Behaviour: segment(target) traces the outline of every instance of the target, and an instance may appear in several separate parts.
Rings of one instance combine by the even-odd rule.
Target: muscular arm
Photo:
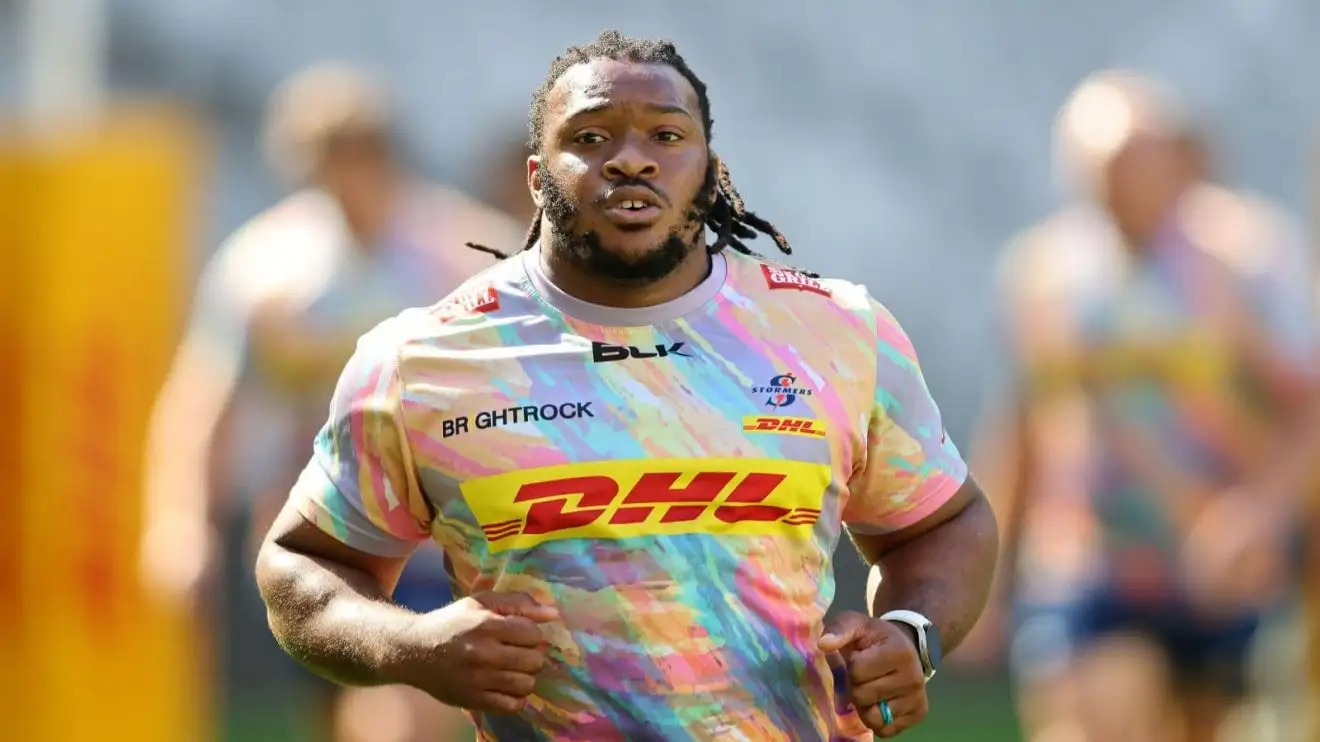
[[[872,566],[868,589],[868,601],[873,617],[900,607],[922,613],[938,626],[944,651],[951,651],[959,644],[975,624],[987,602],[999,553],[998,529],[993,511],[977,484],[969,477],[955,495],[934,513],[911,527],[883,535],[854,534],[853,538],[861,554]]]
[[[388,601],[406,559],[374,556],[344,545],[306,520],[291,503],[280,513],[260,551],[256,569],[257,581],[268,610],[269,624],[278,642],[289,654],[311,670],[334,681],[350,685],[374,685],[400,682],[395,672],[403,663],[399,648],[405,644],[398,639],[408,632],[417,615]]]

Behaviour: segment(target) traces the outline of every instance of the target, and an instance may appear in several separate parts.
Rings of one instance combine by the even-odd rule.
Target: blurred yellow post
[[[25,666],[20,621],[20,495],[22,482],[19,420],[22,415],[24,397],[20,381],[20,368],[25,364],[22,320],[25,301],[24,281],[26,252],[19,248],[24,226],[23,191],[18,185],[24,174],[22,161],[12,150],[0,147],[0,409],[8,420],[0,426],[0,718],[11,720],[13,735],[20,739],[31,738],[23,715],[26,699],[21,668]]]
[[[0,138],[0,334],[0,409],[7,411],[0,444],[0,634],[0,702],[7,739],[42,742],[185,742],[201,738],[192,651],[185,617],[146,599],[135,571],[140,524],[143,440],[152,401],[162,382],[181,324],[199,175],[200,138],[188,119],[171,110],[140,109],[103,116],[91,127],[63,129],[51,137],[12,133]]]

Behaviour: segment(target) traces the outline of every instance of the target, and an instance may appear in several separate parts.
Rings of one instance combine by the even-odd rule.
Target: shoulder
[[[524,302],[530,298],[526,273],[523,264],[524,257],[520,252],[486,267],[465,280],[453,291],[436,303],[414,312],[431,324],[441,325],[486,319],[494,315],[506,315],[519,309],[526,309]]]
[[[379,324],[358,339],[356,349],[340,383],[363,392],[392,385],[400,390],[401,397],[417,391],[418,383],[448,391],[423,395],[433,403],[469,387],[474,372],[484,378],[491,376],[490,363],[499,364],[501,355],[492,351],[514,343],[504,331],[511,323],[521,325],[539,311],[539,306],[529,292],[520,256],[516,255],[475,274],[447,296],[430,306],[407,309]]]
[[[726,252],[729,268],[729,279],[737,292],[754,300],[769,302],[795,313],[836,313],[842,315],[864,316],[868,312],[869,295],[865,287],[847,280],[813,275],[801,269],[758,255],[749,255],[730,250]]]
[[[851,349],[868,354],[897,355],[915,360],[915,350],[906,332],[893,312],[865,286],[845,279],[813,276],[799,269],[761,257],[738,254],[730,256],[731,270],[741,294],[769,303],[806,321],[812,328],[829,327],[828,341],[840,358]]]
[[[1256,275],[1306,269],[1307,255],[1300,229],[1282,209],[1260,195],[1207,184],[1190,191],[1179,211],[1180,224],[1193,245],[1234,274],[1245,277]]]
[[[334,238],[336,215],[333,205],[317,192],[303,191],[294,194],[250,219],[231,233],[208,260],[201,279],[204,288],[239,306],[249,307],[265,299],[287,294],[301,294],[325,279],[338,257],[337,251],[325,249],[327,244],[338,244]]]
[[[993,270],[993,282],[1000,301],[1014,304],[1067,299],[1084,283],[1106,275],[1117,255],[1114,249],[1117,243],[1112,223],[1095,209],[1080,204],[1062,209],[1021,231],[1010,239],[996,261]]]
[[[455,352],[498,346],[504,343],[498,329],[510,319],[535,313],[538,307],[528,288],[521,255],[514,255],[476,273],[442,299],[429,306],[407,309],[379,325],[364,337],[360,343],[378,349],[389,347],[406,362],[425,358],[435,363],[445,359],[458,360],[461,356]]]

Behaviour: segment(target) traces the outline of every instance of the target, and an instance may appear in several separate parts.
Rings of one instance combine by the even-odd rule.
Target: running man
[[[321,425],[340,370],[363,332],[401,310],[447,293],[495,261],[463,246],[475,230],[494,239],[516,239],[520,228],[502,215],[454,191],[427,184],[411,172],[396,139],[390,102],[383,87],[356,69],[328,62],[297,73],[271,97],[266,128],[267,152],[274,167],[297,190],[241,227],[211,258],[202,277],[192,320],[158,404],[152,430],[144,573],[157,592],[183,600],[218,591],[224,596],[218,659],[226,702],[234,708],[258,707],[250,716],[273,717],[267,706],[291,707],[289,692],[310,693],[318,727],[331,718],[327,705],[336,705],[336,742],[393,742],[415,738],[387,733],[380,714],[426,739],[467,725],[465,719],[409,688],[371,689],[342,694],[287,660],[266,634],[265,612],[251,580],[251,563],[258,545],[305,462],[306,451]],[[428,547],[412,561],[395,600],[421,611],[441,606],[451,600],[441,552]]]
[[[1002,604],[987,612],[986,631],[1003,619],[1021,689],[1023,721],[1032,740],[1210,741],[1245,690],[1243,660],[1259,622],[1283,593],[1289,517],[1315,472],[1317,349],[1307,255],[1285,219],[1261,200],[1210,183],[1206,144],[1170,91],[1134,73],[1108,72],[1089,77],[1070,97],[1058,117],[1059,156],[1077,190],[1075,203],[1018,239],[1003,260],[999,277],[1014,379],[985,435],[988,476],[1011,553]]]
[[[470,709],[485,740],[864,740],[897,735],[927,715],[926,682],[976,621],[990,587],[998,546],[993,514],[944,429],[907,337],[893,317],[859,285],[814,277],[753,255],[743,241],[767,233],[787,253],[788,242],[770,223],[748,211],[710,145],[712,117],[705,86],[671,44],[607,33],[556,58],[531,104],[528,182],[538,210],[522,250],[431,308],[408,311],[364,336],[343,375],[313,455],[264,545],[257,572],[276,636],[292,656],[343,684],[411,683],[446,703]],[[419,543],[438,542],[450,560],[458,602],[424,615],[388,602],[396,576]],[[883,580],[874,580],[870,617],[850,612],[825,622],[834,593],[830,559],[845,529]]]

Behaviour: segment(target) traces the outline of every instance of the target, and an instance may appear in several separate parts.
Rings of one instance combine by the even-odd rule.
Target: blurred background
[[[342,332],[394,312],[358,296],[350,260],[269,257],[298,225],[334,223],[334,235],[394,234],[371,220],[390,207],[366,201],[333,217],[289,195],[403,173],[437,184],[427,196],[447,224],[415,219],[416,242],[489,238],[516,249],[530,213],[523,168],[527,104],[554,56],[611,26],[631,35],[671,38],[710,88],[719,150],[749,205],[789,236],[799,266],[864,283],[896,313],[913,338],[951,433],[968,451],[991,402],[1002,398],[1016,363],[1000,322],[1003,286],[995,278],[1008,244],[1077,195],[1061,185],[1056,160],[1055,116],[1079,83],[1100,69],[1123,68],[1156,75],[1182,96],[1213,156],[1218,181],[1266,200],[1277,218],[1294,226],[1305,260],[1293,270],[1311,290],[1316,134],[1320,129],[1320,5],[1311,0],[1161,0],[880,3],[840,0],[816,7],[751,0],[624,5],[591,0],[442,3],[405,0],[0,0],[0,411],[0,649],[0,732],[34,742],[330,739],[330,717],[347,740],[353,714],[384,718],[396,707],[376,698],[333,710],[276,658],[247,579],[250,540],[265,516],[257,490],[278,486],[278,473],[255,485],[241,450],[274,435],[299,436],[298,402],[279,420],[237,414],[225,400],[246,388],[262,347],[281,346],[289,317],[250,298],[269,283],[280,296],[345,295]],[[1309,742],[1305,703],[1320,692],[1308,667],[1304,571],[1296,571],[1287,625],[1252,646],[1262,678],[1235,739]],[[975,661],[952,667],[932,685],[933,717],[904,740],[1021,740],[1007,652],[984,639]],[[328,60],[356,66],[388,91],[388,116],[355,75],[329,73],[299,99],[287,80]],[[865,572],[846,544],[838,561],[839,608],[861,609]],[[162,494],[191,488],[248,492],[197,498],[174,513]],[[250,405],[258,408],[290,387],[261,381]],[[188,464],[205,461],[214,483],[188,482]]]

